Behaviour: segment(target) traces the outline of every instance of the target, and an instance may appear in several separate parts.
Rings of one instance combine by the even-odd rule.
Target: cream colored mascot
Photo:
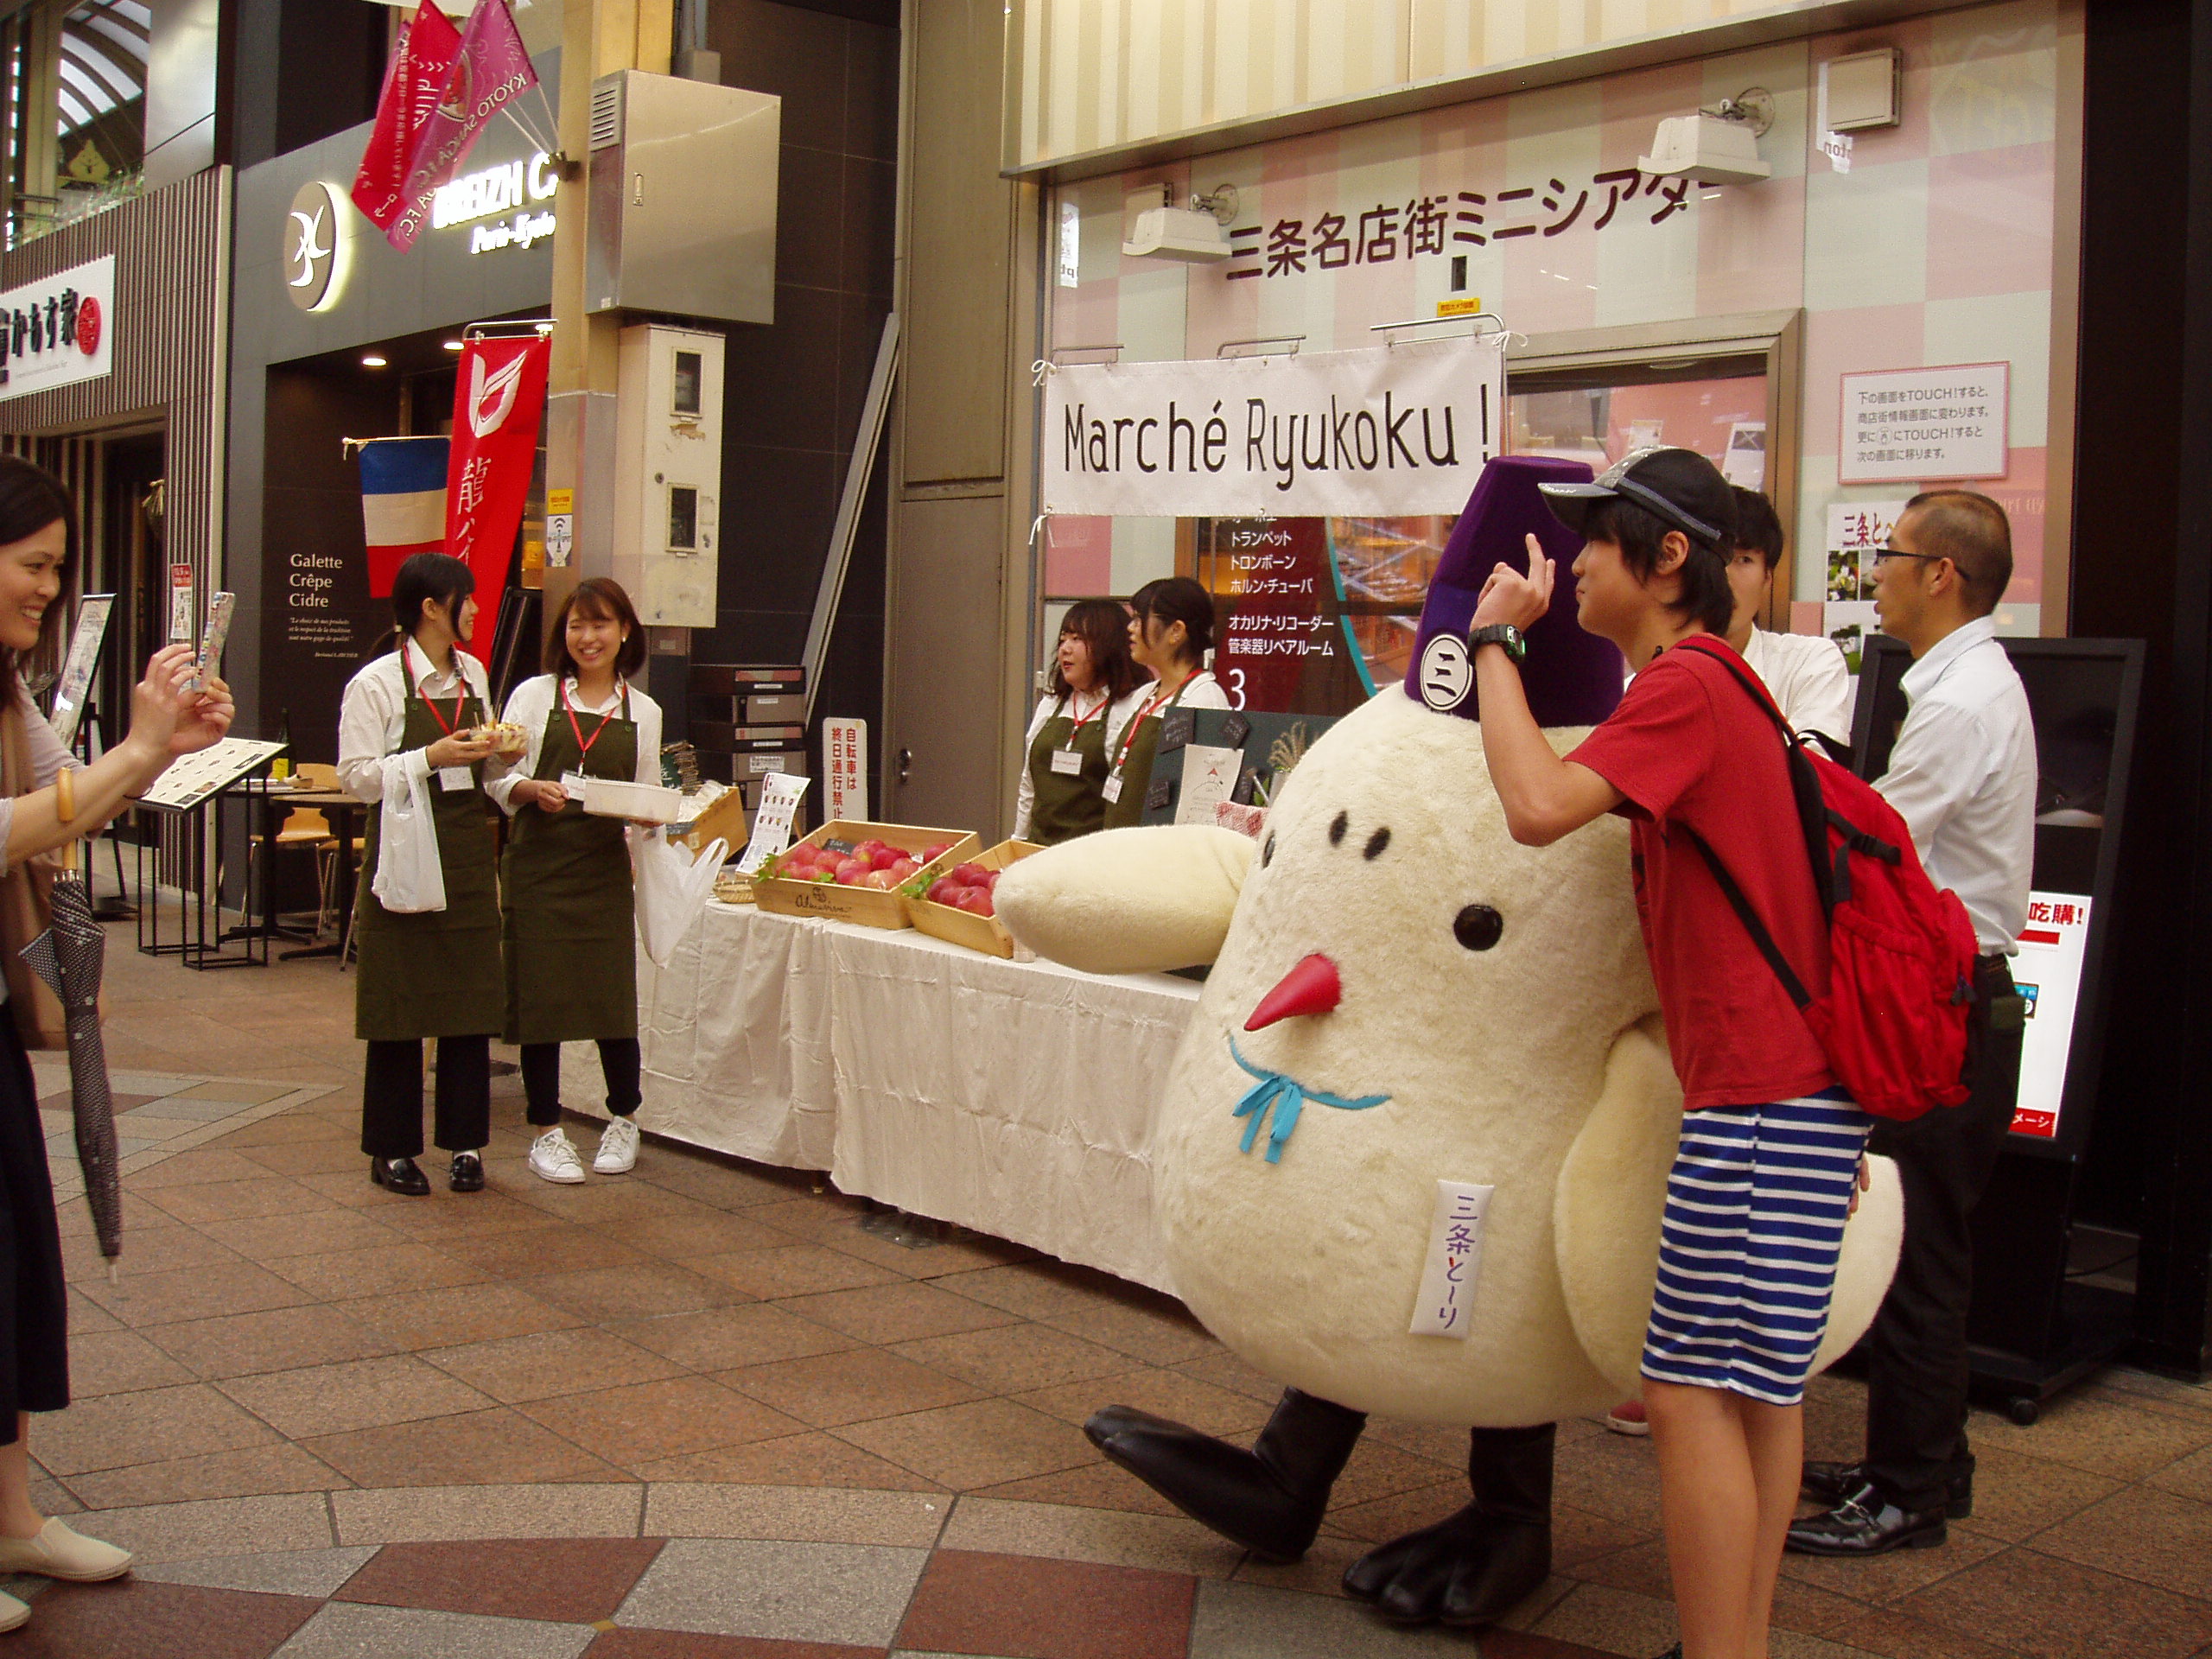
[[[1152,1160],[1156,1211],[1177,1291],[1212,1333],[1288,1390],[1249,1451],[1128,1408],[1105,1408],[1086,1427],[1103,1450],[1200,1521],[1270,1560],[1303,1554],[1368,1414],[1471,1427],[1471,1505],[1447,1521],[1377,1548],[1349,1570],[1344,1587],[1402,1623],[1491,1624],[1541,1583],[1549,1568],[1552,1426],[1634,1392],[1681,1109],[1634,909],[1625,822],[1607,817],[1543,849],[1513,842],[1487,778],[1463,635],[1482,576],[1532,532],[1564,563],[1577,549],[1536,493],[1538,481],[1589,477],[1576,463],[1510,457],[1490,462],[1437,570],[1409,676],[1328,730],[1287,780],[1259,842],[1211,826],[1119,830],[1071,842],[1014,866],[998,888],[998,912],[1021,940],[1052,958],[1100,973],[1213,963],[1156,1115]],[[1621,658],[1560,607],[1533,632],[1526,671],[1532,706],[1563,751],[1611,710],[1622,689]],[[1876,1159],[1876,1181],[1847,1231],[1823,1365],[1870,1324],[1894,1264],[1903,1216],[1894,1171]]]

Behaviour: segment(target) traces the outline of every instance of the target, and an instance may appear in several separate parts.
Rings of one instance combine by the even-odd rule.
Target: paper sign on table
[[[1427,1257],[1409,1332],[1417,1335],[1433,1335],[1465,1340],[1469,1332],[1480,1265],[1484,1220],[1494,1186],[1439,1179]]]
[[[755,813],[751,838],[738,867],[741,874],[753,875],[769,860],[788,849],[794,817],[810,779],[772,772],[764,781],[760,803]]]
[[[1175,820],[1176,823],[1211,825],[1217,823],[1216,806],[1231,799],[1243,763],[1242,748],[1219,747],[1192,744],[1183,749],[1183,772]]]

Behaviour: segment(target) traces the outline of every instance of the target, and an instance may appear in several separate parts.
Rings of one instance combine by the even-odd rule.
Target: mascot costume
[[[1408,677],[1327,730],[1282,786],[1261,840],[1199,825],[1109,830],[1014,865],[998,887],[998,912],[1021,941],[1049,957],[1097,973],[1213,964],[1154,1120],[1154,1207],[1178,1294],[1215,1336],[1287,1389],[1249,1450],[1124,1406],[1100,1410],[1085,1430],[1106,1454],[1200,1522],[1268,1560],[1295,1560],[1308,1548],[1368,1414],[1471,1428],[1471,1503],[1446,1521],[1377,1548],[1348,1569],[1344,1587],[1397,1622],[1494,1623],[1548,1574],[1554,1422],[1599,1412],[1635,1389],[1681,1108],[1633,905],[1626,821],[1609,816],[1543,849],[1515,843],[1487,778],[1465,633],[1484,578],[1501,558],[1522,566],[1529,533],[1563,566],[1580,545],[1543,505],[1539,482],[1587,480],[1580,463],[1511,456],[1488,463],[1438,565]],[[1532,630],[1524,670],[1531,705],[1562,753],[1616,706],[1624,679],[1620,656],[1559,605]],[[1875,1158],[1874,1183],[1847,1232],[1822,1366],[1869,1325],[1894,1267],[1903,1211],[1894,1169]]]

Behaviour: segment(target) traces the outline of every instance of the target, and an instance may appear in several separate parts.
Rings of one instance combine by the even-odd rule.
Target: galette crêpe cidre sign
[[[1402,516],[1461,512],[1484,464],[1503,447],[1504,337],[1486,334],[1314,354],[1055,366],[1045,377],[1043,509],[1049,514],[1234,517]]]

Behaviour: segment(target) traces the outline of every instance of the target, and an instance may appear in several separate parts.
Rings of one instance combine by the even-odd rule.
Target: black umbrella
[[[22,950],[22,957],[56,995],[64,1008],[72,1082],[76,1149],[102,1255],[111,1259],[119,1255],[122,1222],[117,1138],[99,1002],[104,965],[105,934],[92,916],[88,887],[77,865],[77,846],[73,841],[50,893],[51,926]],[[64,823],[74,817],[73,785],[67,768],[57,782],[57,806]]]

